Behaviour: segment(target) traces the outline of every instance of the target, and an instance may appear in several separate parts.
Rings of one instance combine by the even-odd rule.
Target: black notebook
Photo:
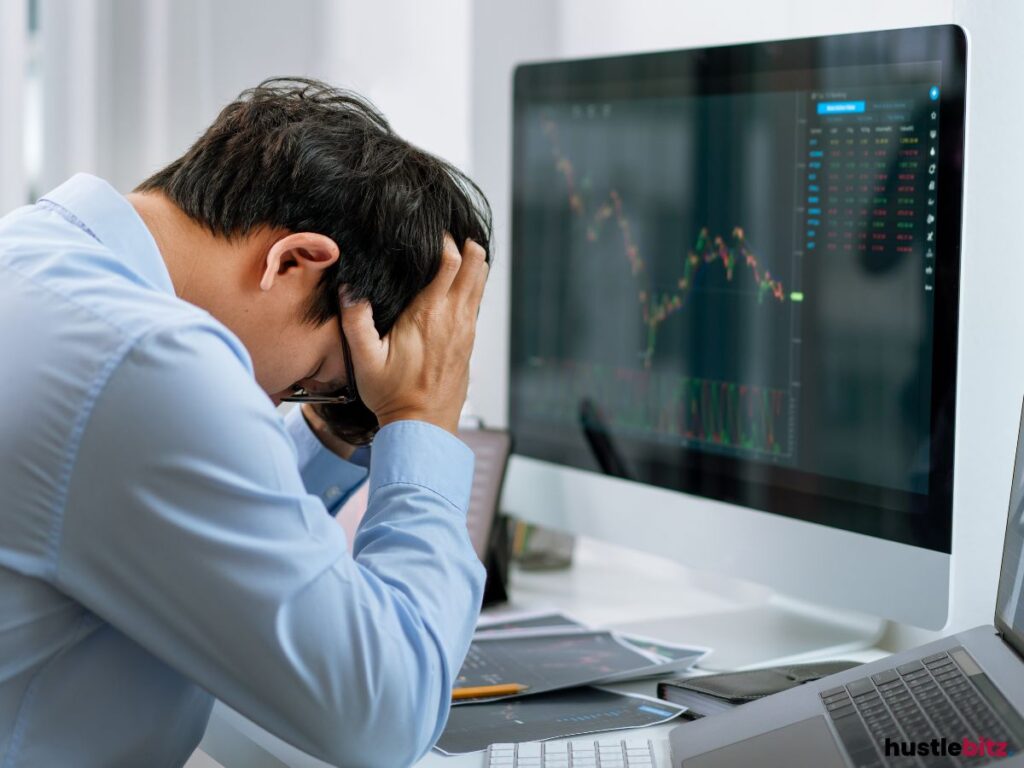
[[[754,670],[668,680],[658,683],[658,698],[689,708],[683,717],[691,720],[727,711],[743,703],[789,689],[808,682],[858,666],[858,662],[846,661],[826,662],[788,665]]]

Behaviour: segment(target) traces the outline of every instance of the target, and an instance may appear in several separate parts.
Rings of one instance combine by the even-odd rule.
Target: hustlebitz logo
[[[918,742],[896,741],[886,737],[884,744],[884,753],[886,757],[917,756],[988,757],[992,758],[1005,757],[1009,755],[1007,742],[980,737],[973,739],[965,737],[960,740],[955,740],[944,738]]]

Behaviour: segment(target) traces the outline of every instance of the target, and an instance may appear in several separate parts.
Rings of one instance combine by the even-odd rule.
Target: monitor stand
[[[731,671],[744,668],[842,658],[847,654],[868,649],[879,642],[886,626],[885,620],[853,614],[839,614],[774,595],[768,603],[711,613],[684,615],[640,621],[613,624],[608,628],[661,640],[709,647],[713,651],[697,666],[708,671]]]

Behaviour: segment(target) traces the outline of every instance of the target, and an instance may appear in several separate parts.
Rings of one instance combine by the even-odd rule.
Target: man
[[[430,748],[446,722],[452,681],[468,648],[482,593],[483,571],[469,543],[465,519],[473,455],[453,434],[464,399],[475,323],[486,277],[489,212],[476,187],[458,172],[400,139],[377,112],[359,98],[312,81],[275,80],[241,94],[186,154],[124,198],[98,178],[81,175],[0,221],[0,490],[0,766],[172,766],[184,763],[202,736],[215,696],[282,738],[328,761],[345,765],[408,765]],[[368,466],[369,505],[349,555],[343,531],[330,517],[366,476]],[[298,406],[281,422],[274,405],[292,394],[328,404]]]

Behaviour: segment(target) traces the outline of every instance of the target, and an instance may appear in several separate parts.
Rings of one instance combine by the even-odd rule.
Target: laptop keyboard
[[[929,768],[984,765],[999,758],[986,754],[952,756],[948,748],[950,744],[978,743],[979,737],[998,742],[1006,742],[1008,755],[1020,749],[1024,722],[964,649],[957,647],[948,652],[942,652],[821,692],[821,699],[850,758],[857,768],[874,768],[911,766]],[[912,744],[928,743],[928,754],[906,755]]]
[[[654,743],[648,739],[606,739],[492,744],[487,751],[487,768],[657,768]]]

